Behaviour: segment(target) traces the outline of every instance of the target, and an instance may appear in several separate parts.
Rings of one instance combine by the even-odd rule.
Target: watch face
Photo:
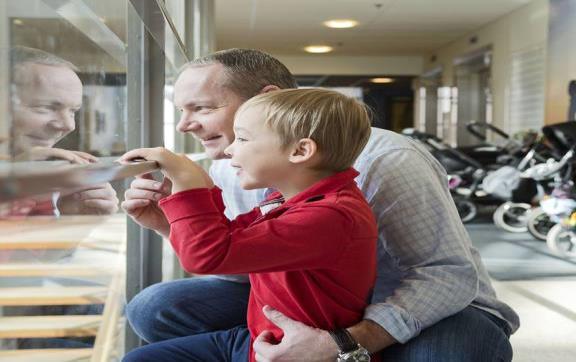
[[[353,351],[346,353],[342,353],[339,355],[338,362],[370,362],[370,354],[365,348],[361,347]]]

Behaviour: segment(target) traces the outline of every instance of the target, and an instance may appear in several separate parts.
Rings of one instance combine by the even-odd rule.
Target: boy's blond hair
[[[241,106],[238,112],[253,106],[261,106],[264,113],[266,125],[279,135],[282,147],[286,147],[303,138],[309,138],[315,141],[322,160],[318,167],[324,170],[341,171],[351,167],[369,139],[371,128],[369,112],[366,106],[352,98],[336,92],[324,89],[289,89],[264,93],[250,99]]]

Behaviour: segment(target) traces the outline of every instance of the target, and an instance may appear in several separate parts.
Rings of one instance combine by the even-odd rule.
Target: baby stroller
[[[549,192],[540,200],[540,207],[536,208],[532,211],[528,220],[528,231],[536,238],[540,240],[547,240],[547,236],[551,228],[555,225],[562,219],[569,217],[576,205],[573,176],[573,172],[574,154],[576,146],[576,122],[570,121],[563,123],[544,127],[543,131],[555,151],[556,159],[550,159],[544,164],[535,166],[533,170],[527,170],[530,174],[538,175],[549,174],[554,176],[554,182],[548,185]]]
[[[461,218],[463,222],[468,222],[475,218],[478,212],[478,204],[484,204],[493,205],[502,203],[507,197],[497,193],[491,194],[482,189],[482,184],[484,179],[488,173],[488,170],[502,167],[502,165],[484,165],[466,154],[459,149],[448,146],[435,136],[410,129],[406,129],[402,133],[421,142],[443,166],[446,170],[448,175],[448,185]],[[508,155],[507,162],[511,162],[514,156]],[[501,156],[505,155],[501,152],[497,153]]]

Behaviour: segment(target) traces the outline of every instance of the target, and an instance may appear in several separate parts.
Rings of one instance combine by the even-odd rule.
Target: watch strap
[[[341,353],[347,353],[356,350],[358,347],[358,343],[354,340],[352,336],[347,329],[341,328],[329,332],[331,336],[339,347]]]

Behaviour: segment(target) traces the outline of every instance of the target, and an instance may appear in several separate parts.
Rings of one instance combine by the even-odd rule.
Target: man
[[[52,147],[59,141],[75,129],[75,114],[82,107],[82,84],[73,64],[54,55],[37,49],[21,47],[16,47],[11,50],[13,97],[12,96],[13,120],[12,134],[13,138],[12,148],[15,161],[37,161],[55,159],[60,159],[79,164],[97,162],[97,158],[85,152],[66,150]],[[74,192],[58,198],[57,207],[60,214],[110,214],[118,211],[118,200],[115,192],[109,183]]]
[[[291,320],[277,311],[264,308],[266,316],[285,332],[280,344],[269,343],[269,333],[263,332],[254,343],[257,361],[334,361],[338,356],[342,361],[363,360],[361,345],[371,352],[379,352],[384,361],[511,361],[512,352],[508,336],[518,328],[518,317],[509,307],[497,300],[485,270],[459,218],[447,189],[445,173],[431,155],[406,138],[388,131],[373,129],[370,141],[354,165],[361,174],[356,180],[372,208],[378,222],[378,275],[371,304],[365,311],[364,320],[343,332],[317,330]],[[224,150],[233,141],[232,118],[240,105],[255,94],[296,86],[293,77],[280,62],[266,54],[252,50],[232,49],[216,53],[188,64],[180,74],[175,85],[175,103],[182,111],[182,117],[177,127],[180,132],[190,133],[202,143],[208,155],[215,160],[209,172],[222,191],[229,219],[254,207],[270,190],[240,191],[234,169],[225,158]],[[151,286],[140,293],[127,305],[126,314],[134,330],[147,341],[153,342],[244,325],[249,286],[239,282],[238,277],[195,277]],[[139,177],[132,184],[121,207],[137,222],[165,236],[169,234],[169,225],[157,205],[158,200],[170,194],[170,185]]]

